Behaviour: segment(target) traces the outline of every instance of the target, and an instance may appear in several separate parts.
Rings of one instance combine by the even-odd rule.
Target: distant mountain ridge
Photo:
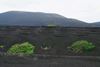
[[[0,16],[0,25],[5,25],[12,26],[16,25],[21,26],[43,26],[54,25],[59,26],[74,27],[100,27],[100,22],[96,23],[90,23],[92,24],[84,22],[79,20],[67,18],[58,14],[50,13],[35,12],[31,12],[17,11],[7,11],[9,12],[1,13]]]

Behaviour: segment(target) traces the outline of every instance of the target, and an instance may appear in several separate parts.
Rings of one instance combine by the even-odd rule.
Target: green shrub
[[[57,25],[51,23],[51,24],[46,25],[49,27],[56,27]]]
[[[85,40],[82,40],[74,42],[71,46],[67,47],[70,48],[72,52],[77,53],[89,52],[90,51],[94,49],[95,47],[96,46],[92,44],[92,43]]]
[[[34,53],[35,47],[36,46],[34,46],[28,42],[25,42],[21,44],[16,44],[11,47],[7,52],[8,54],[13,55],[30,55]]]
[[[4,45],[0,45],[0,48],[4,48]]]

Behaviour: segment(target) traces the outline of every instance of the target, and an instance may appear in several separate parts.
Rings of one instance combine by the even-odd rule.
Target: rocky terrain
[[[0,57],[0,67],[100,67],[100,58],[96,57],[56,57],[52,58],[48,57],[50,58],[44,58],[46,57],[42,58],[38,58],[38,56],[36,57],[15,57],[11,56],[13,57]]]
[[[18,43],[26,42],[27,41],[34,44],[36,47],[36,54],[47,54],[56,55],[54,54],[61,55],[72,55],[74,54],[70,54],[67,49],[67,47],[73,43],[74,42],[80,40],[86,40],[92,42],[95,46],[96,44],[96,49],[88,54],[81,54],[83,55],[87,55],[91,56],[89,55],[96,56],[100,56],[99,49],[100,51],[100,44],[99,46],[100,42],[99,43],[100,39],[100,28],[95,28],[97,27],[91,28],[87,27],[86,29],[86,27],[84,28],[74,27],[76,28],[72,27],[28,27],[22,26],[24,27],[20,26],[4,26],[0,28],[0,44],[1,44],[5,46],[5,48],[0,50],[4,52],[8,50],[8,48],[10,48],[13,44]],[[45,44],[49,46],[51,48],[47,51],[44,51],[40,48],[44,45],[42,44]]]

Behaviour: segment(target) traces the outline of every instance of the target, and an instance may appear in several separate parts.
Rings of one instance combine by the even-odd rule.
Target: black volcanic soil
[[[100,28],[81,28],[77,27],[73,28],[69,27],[36,27],[14,26],[1,26],[0,29],[0,44],[2,44],[6,47],[4,49],[0,49],[0,51],[5,52],[14,44],[17,43],[21,43],[27,41],[31,42],[29,43],[34,43],[34,44],[36,47],[36,54],[40,54],[41,56],[35,56],[27,57],[19,56],[21,57],[11,56],[0,56],[0,67],[100,67],[100,49]],[[85,53],[79,54],[81,56],[75,56],[75,54],[68,52],[67,47],[77,40],[86,40],[91,41],[95,46],[96,44],[96,49],[93,51],[89,53]],[[43,51],[41,48],[41,47],[44,44],[46,44],[51,48],[47,51]],[[47,55],[51,55],[52,56],[47,56]],[[64,57],[60,57],[61,55]],[[42,56],[43,54],[45,56]],[[56,57],[57,55],[58,57]]]
[[[4,45],[5,47],[4,49],[0,49],[0,50],[4,52],[8,50],[13,44],[17,43],[21,43],[27,41],[31,42],[29,43],[34,43],[34,44],[36,47],[36,54],[43,54],[58,55],[75,55],[75,54],[68,52],[67,47],[73,43],[74,42],[78,40],[87,40],[91,42],[95,45],[96,45],[96,49],[93,51],[89,53],[85,53],[81,54],[80,55],[84,56],[82,55],[89,56],[100,56],[100,29],[99,27],[95,28],[97,27],[89,27],[91,28],[87,27],[33,27],[29,26],[31,27],[25,26],[1,26],[0,29],[0,44]],[[41,47],[44,43],[45,44],[49,46],[51,48],[47,51],[43,51],[41,48]]]
[[[29,58],[31,57],[0,57],[0,67],[100,67],[100,58],[98,59],[94,57],[91,58],[87,57],[83,58],[85,57],[64,57],[60,58],[62,57],[58,58],[60,57],[54,58],[40,58],[36,57],[38,58],[34,57]]]

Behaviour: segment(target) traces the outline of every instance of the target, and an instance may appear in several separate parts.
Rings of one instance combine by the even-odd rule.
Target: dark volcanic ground
[[[27,41],[31,42],[29,43],[34,43],[34,44],[36,47],[36,54],[45,55],[47,54],[52,55],[58,55],[56,56],[67,55],[64,57],[45,57],[47,56],[41,57],[37,56],[33,57],[23,57],[7,56],[0,56],[0,67],[100,67],[100,49],[100,28],[81,28],[77,27],[73,28],[65,27],[22,27],[16,26],[12,27],[6,26],[2,26],[4,27],[0,27],[0,44],[4,45],[5,47],[4,49],[0,49],[0,51],[5,52],[14,44],[17,43],[21,43]],[[96,45],[96,49],[93,51],[89,53],[78,54],[81,56],[75,56],[75,54],[71,53],[68,52],[67,47],[77,40],[87,40],[91,42],[95,45]],[[48,44],[46,45],[50,46],[50,50],[46,51],[42,51],[41,48],[41,46],[44,44]],[[71,56],[68,56],[69,55]],[[99,57],[96,57],[97,56]]]
[[[73,42],[80,40],[86,40],[93,43],[95,46],[96,44],[96,49],[93,51],[89,53],[85,53],[81,54],[78,55],[93,56],[100,56],[100,29],[99,27],[91,27],[93,28],[89,27],[48,27],[50,26],[46,27],[34,27],[28,26],[30,27],[24,26],[1,26],[0,29],[0,44],[5,46],[5,48],[4,49],[0,49],[0,51],[3,51],[4,52],[8,50],[13,44],[18,43],[26,42],[27,41],[31,43],[36,46],[36,48],[35,53],[38,54],[44,54],[59,55],[75,55],[75,54],[68,52],[67,47],[71,45],[72,45]],[[45,43],[50,49],[48,51],[44,51],[41,49],[41,45],[42,47]]]
[[[66,57],[60,58],[62,57],[58,58],[44,58],[32,57],[34,58],[30,57],[32,58],[26,57],[0,57],[0,67],[100,67],[100,57],[99,59],[94,57],[91,58],[87,57],[83,58],[85,57]]]

